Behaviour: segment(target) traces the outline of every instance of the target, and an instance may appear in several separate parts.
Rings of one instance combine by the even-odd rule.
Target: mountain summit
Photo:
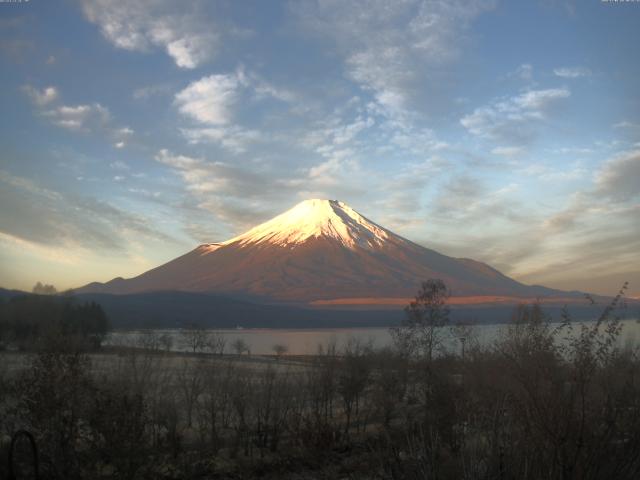
[[[367,303],[368,299],[375,303],[380,298],[407,298],[413,295],[423,279],[436,278],[444,280],[456,296],[502,296],[531,297],[560,293],[543,287],[527,286],[507,277],[486,264],[469,259],[453,258],[413,243],[376,224],[340,201],[314,199],[304,201],[278,216],[222,243],[205,244],[182,256],[131,279],[118,278],[104,284],[94,282],[78,290],[82,293],[93,292],[120,294],[159,291],[181,291],[229,294],[268,301],[303,303],[336,301],[340,303]]]
[[[265,243],[287,247],[303,244],[310,239],[325,237],[336,241],[349,248],[361,247],[370,249],[381,246],[393,234],[364,217],[342,202],[336,200],[312,199],[302,202],[280,215],[246,232],[223,243],[224,246],[236,243],[240,245],[256,245]]]

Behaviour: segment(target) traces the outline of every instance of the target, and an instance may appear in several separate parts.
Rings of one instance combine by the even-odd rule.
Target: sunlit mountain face
[[[499,296],[526,297],[561,294],[548,289],[523,285],[485,264],[471,259],[450,257],[416,244],[373,222],[341,201],[314,199],[302,202],[280,215],[222,243],[204,244],[184,255],[131,279],[118,278],[104,284],[93,283],[79,290],[84,293],[93,292],[122,294],[172,290],[242,295],[273,301],[324,304],[352,304],[380,303],[382,298],[391,303],[396,299],[405,299],[414,294],[421,281],[428,278],[443,279],[457,298],[474,296],[492,298]]]

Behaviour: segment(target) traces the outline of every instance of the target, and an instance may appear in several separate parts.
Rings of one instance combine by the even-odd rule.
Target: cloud
[[[45,118],[55,126],[80,133],[104,133],[112,143],[114,147],[119,149],[124,148],[135,132],[129,127],[115,126],[111,114],[108,108],[97,102],[84,104],[66,105],[58,102],[59,96],[58,89],[52,86],[39,90],[29,85],[24,85],[22,89],[37,108],[38,114]]]
[[[367,189],[358,190],[359,180],[366,183],[369,179],[364,172],[358,172],[354,163],[347,159],[343,162],[329,160],[309,168],[278,167],[273,165],[257,164],[243,166],[239,164],[210,160],[204,157],[196,157],[174,153],[163,148],[154,157],[156,161],[171,168],[182,180],[186,189],[185,202],[181,207],[185,225],[190,225],[186,233],[198,231],[193,225],[201,223],[206,231],[226,232],[227,238],[251,227],[281,212],[285,207],[290,207],[293,199],[303,199],[320,196],[347,200],[346,194],[365,194]],[[226,239],[223,237],[207,241]],[[346,178],[353,180],[347,183]]]
[[[168,0],[141,0],[134,2],[115,2],[108,0],[81,0],[83,13],[90,22],[98,25],[104,37],[119,49],[146,52],[155,47],[163,48],[179,68],[192,69],[212,59],[219,48],[220,38],[213,19],[202,11],[201,2],[191,2],[185,4]]]
[[[70,105],[62,105],[42,112],[42,114],[46,117],[55,125],[66,129],[78,131],[94,131],[105,127],[111,118],[109,110],[97,102],[92,104]]]
[[[173,238],[150,226],[148,221],[142,217],[124,211],[108,203],[92,198],[54,191],[23,177],[14,176],[7,172],[0,170],[0,202],[4,207],[0,213],[0,233],[31,243],[53,247],[81,248],[93,251],[97,250],[126,251],[128,242],[132,238],[176,242]]]
[[[508,76],[514,76],[519,78],[527,82],[531,82],[533,79],[533,65],[526,63],[520,65],[516,70]]]
[[[634,270],[634,266],[639,264],[640,238],[637,234],[640,223],[640,205],[623,205],[602,201],[590,195],[578,195],[573,197],[565,210],[558,213],[542,224],[540,242],[515,269],[523,273],[523,280],[533,278],[542,283],[554,283],[561,287],[574,289],[581,287],[584,279],[607,275],[625,275]],[[601,293],[614,294],[616,286],[606,293],[600,285]],[[638,272],[636,267],[634,276]]]
[[[521,155],[524,153],[524,149],[520,147],[513,147],[515,146],[508,147],[500,146],[492,149],[491,152],[492,154],[507,157],[516,157]]]
[[[521,170],[525,175],[533,176],[545,182],[552,181],[559,181],[566,182],[585,178],[589,172],[579,160],[569,163],[568,168],[562,168],[564,165],[554,166],[549,166],[542,163],[531,163]]]
[[[519,188],[517,184],[511,183],[499,188],[490,188],[478,178],[468,174],[456,174],[447,183],[441,184],[438,195],[433,203],[431,215],[442,219],[447,222],[453,221],[464,221],[466,228],[471,229],[478,226],[484,226],[502,221],[517,223],[522,222],[526,217],[522,207],[514,200],[513,195]]]
[[[613,125],[613,128],[620,129],[628,129],[633,131],[634,130],[640,131],[640,123],[636,123],[625,120],[617,123]]]
[[[265,138],[258,130],[246,129],[235,125],[233,126],[181,129],[181,133],[187,140],[190,144],[209,143],[215,143],[232,152],[238,154],[246,152],[251,145]]]
[[[233,74],[228,75],[218,74],[202,78],[193,82],[175,96],[175,103],[181,113],[186,116],[200,123],[211,125],[223,125],[230,122],[232,116],[231,107],[236,101],[238,97],[237,89],[241,86],[237,75]]]
[[[51,86],[46,87],[40,90],[30,85],[24,85],[22,89],[29,97],[33,103],[37,106],[41,107],[53,102],[58,99],[58,91],[55,87]]]
[[[72,131],[83,133],[101,133],[107,136],[110,140],[115,148],[120,149],[124,148],[135,132],[129,127],[118,127],[113,125],[112,117],[108,108],[104,107],[99,103],[91,103],[93,104],[70,105],[62,105],[40,112],[46,118],[54,125]]]
[[[274,213],[275,202],[293,196],[293,188],[287,184],[286,179],[276,179],[275,172],[263,172],[250,167],[246,168],[233,164],[217,161],[210,161],[205,158],[172,153],[166,149],[162,149],[153,157],[156,161],[173,169],[182,179],[193,203],[186,215],[188,223],[194,223],[188,219],[194,214],[198,215],[203,211],[214,213],[217,221],[222,222],[233,228],[232,233],[238,233],[238,229],[251,227],[254,222],[264,219],[265,205],[271,205],[269,211]]]
[[[572,288],[580,288],[579,279],[601,276],[605,273],[618,276],[630,271],[630,265],[637,265],[639,260],[640,240],[637,234],[640,224],[640,206],[638,202],[638,185],[640,181],[640,152],[632,150],[618,154],[604,161],[593,176],[592,187],[573,193],[563,207],[549,214],[538,223],[533,222],[528,235],[538,240],[531,247],[529,252],[512,265],[512,272],[521,273],[523,280],[534,279],[541,283],[551,282],[563,287],[574,284]]]
[[[154,84],[138,88],[134,90],[132,95],[134,99],[138,100],[142,100],[147,99],[154,96],[163,95],[167,95],[171,90],[171,86],[168,84]]]
[[[178,171],[184,180],[189,191],[198,195],[228,195],[248,198],[254,196],[258,196],[268,190],[278,190],[274,182],[265,182],[264,176],[257,172],[224,162],[207,160],[203,158],[191,157],[186,155],[174,154],[166,149],[162,149],[154,156],[155,160]]]
[[[128,171],[130,170],[130,166],[122,161],[118,160],[119,161],[111,162],[110,167],[116,170],[123,171]]]
[[[572,194],[565,208],[555,213],[544,221],[543,227],[553,230],[566,232],[589,224],[585,219],[592,218],[591,224],[601,224],[607,216],[613,223],[621,212],[636,211],[640,206],[633,203],[640,195],[638,187],[640,183],[640,150],[633,150],[618,154],[604,161],[594,174],[592,187]],[[583,177],[586,172],[578,163],[575,167]],[[544,175],[549,174],[549,169],[545,168],[540,172]]]
[[[294,13],[305,29],[334,42],[343,59],[347,76],[374,97],[375,101],[393,115],[410,108],[409,99],[418,91],[423,80],[438,67],[453,60],[459,55],[466,31],[471,21],[481,13],[492,8],[496,2],[479,0],[463,2],[459,1],[410,0],[399,2],[389,2],[381,0],[350,2],[332,1],[312,1],[297,3],[292,6]]]
[[[507,142],[518,145],[530,142],[535,135],[537,127],[547,118],[550,111],[563,100],[569,97],[572,93],[566,88],[553,88],[555,89],[530,90],[512,97],[499,99],[487,105],[476,109],[471,113],[461,118],[460,123],[471,133],[479,137]]]
[[[559,67],[561,68],[555,68],[552,72],[557,76],[563,78],[567,78],[571,79],[576,78],[589,76],[593,75],[590,69],[583,67]]]
[[[237,154],[245,152],[250,144],[267,140],[267,136],[254,128],[247,128],[234,123],[235,112],[237,104],[246,106],[252,102],[274,99],[280,102],[290,103],[296,101],[297,96],[288,90],[276,87],[252,72],[247,72],[242,68],[238,68],[235,73],[209,75],[193,82],[175,95],[174,104],[180,113],[191,121],[204,127],[196,127],[180,128],[181,132],[190,144],[214,143],[231,152]]]
[[[595,175],[596,195],[601,195],[619,201],[625,201],[634,199],[640,195],[640,150],[633,150],[618,155],[606,161],[601,168]]]

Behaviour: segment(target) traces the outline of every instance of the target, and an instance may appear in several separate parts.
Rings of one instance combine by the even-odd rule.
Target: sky
[[[415,242],[448,255],[482,260],[521,282],[614,295],[624,281],[630,281],[629,295],[640,295],[640,7],[640,2],[455,0],[323,1],[34,0],[0,4],[0,280],[0,286],[30,290],[38,280],[65,289],[96,281],[137,275],[205,243],[226,240],[308,198],[339,199],[379,224]]]

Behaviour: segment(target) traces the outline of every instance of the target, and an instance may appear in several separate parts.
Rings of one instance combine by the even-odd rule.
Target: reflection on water
[[[392,343],[388,328],[345,328],[343,329],[274,329],[210,330],[224,336],[226,340],[226,352],[231,353],[231,344],[238,339],[242,339],[249,347],[252,354],[273,354],[273,345],[286,345],[289,354],[302,355],[317,353],[318,345],[334,343],[340,348],[353,338],[371,345],[376,348],[384,347]],[[181,329],[164,330],[116,331],[110,334],[105,343],[109,345],[131,346],[150,344],[144,340],[152,336],[165,335],[171,337],[172,351],[188,351],[182,340]],[[637,346],[640,339],[640,321],[631,319],[620,321],[623,327],[619,340],[620,346]],[[473,327],[473,338],[482,346],[488,345],[496,339],[505,325],[479,325]],[[451,333],[448,328],[444,328],[442,334],[446,348],[454,352],[460,348],[459,342]]]

